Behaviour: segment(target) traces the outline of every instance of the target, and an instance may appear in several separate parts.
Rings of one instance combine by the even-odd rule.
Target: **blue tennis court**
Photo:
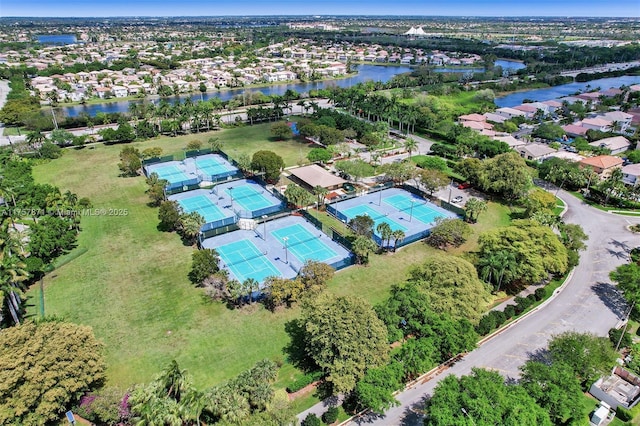
[[[176,166],[174,165],[168,165],[170,166],[157,167],[152,170],[152,173],[156,173],[160,179],[166,180],[170,183],[174,183],[186,181],[190,179],[187,175]]]
[[[378,211],[372,208],[367,205],[359,205],[343,211],[341,212],[350,220],[360,215],[367,215],[374,220],[374,224],[373,229],[377,236],[377,227],[380,223],[385,222],[391,227],[392,231],[399,230],[406,232],[407,228],[399,224]]]
[[[252,185],[241,185],[226,189],[227,194],[231,197],[233,201],[238,203],[242,208],[243,210],[252,211],[256,211],[273,205],[273,202],[262,195],[265,189],[256,190]]]
[[[186,213],[197,212],[203,216],[205,220],[205,223],[215,222],[228,216],[205,195],[198,195],[193,197],[178,200],[178,202]]]
[[[444,214],[432,208],[431,209],[426,201],[418,202],[409,195],[401,194],[397,194],[383,199],[383,202],[414,218],[415,218],[426,224],[430,224],[440,217],[446,217]]]
[[[316,234],[312,233],[300,224],[296,224],[270,232],[270,235],[278,241],[280,241],[287,247],[288,251],[296,257],[301,264],[308,260],[313,260],[322,262],[337,256],[337,253],[325,245],[321,238],[320,231]]]
[[[214,176],[224,174],[233,169],[231,169],[224,164],[216,160],[217,159],[207,157],[207,158],[195,158],[196,167],[210,176]]]
[[[242,282],[249,278],[254,279],[259,282],[263,282],[268,276],[282,276],[279,271],[266,256],[266,253],[261,252],[249,239],[242,239],[234,242],[216,247],[221,259],[227,267],[238,280]]]

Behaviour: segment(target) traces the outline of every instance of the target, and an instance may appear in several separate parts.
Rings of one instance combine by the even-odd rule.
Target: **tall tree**
[[[275,183],[279,178],[281,169],[284,167],[284,160],[272,151],[262,150],[253,154],[251,164],[251,168],[256,171],[265,173],[265,178],[268,182]]]
[[[458,247],[465,243],[471,233],[471,229],[469,225],[460,219],[454,218],[446,218],[440,217],[436,219],[435,225],[431,228],[429,237],[426,240],[427,243],[437,248],[444,250],[449,246]]]
[[[552,425],[548,415],[522,387],[515,385],[506,385],[500,373],[474,368],[471,375],[458,378],[452,374],[437,384],[431,399],[426,404],[427,415],[424,424],[427,426],[472,425],[541,425],[548,426]]]
[[[566,271],[568,263],[567,251],[558,238],[549,227],[540,225],[528,220],[514,220],[511,226],[498,228],[482,233],[479,237],[479,259],[486,258],[500,251],[505,251],[514,255],[516,267],[513,276],[513,281],[525,285],[537,283],[546,278],[551,274],[558,274]],[[504,281],[503,285],[511,282]]]
[[[581,403],[583,393],[579,382],[571,368],[562,362],[549,364],[537,361],[527,361],[521,369],[522,375],[519,383],[536,401],[540,406],[548,412],[551,420],[555,424],[570,424],[574,421],[578,422],[582,416]]]
[[[567,332],[554,336],[549,343],[549,354],[550,358],[553,363],[563,363],[567,365],[578,379],[585,390],[601,375],[607,374],[614,365],[617,355],[612,348],[610,341],[606,338],[600,337],[587,333],[581,333],[573,332]]]
[[[353,296],[339,297],[324,294],[304,305],[300,322],[304,331],[304,345],[307,356],[327,374],[326,380],[330,385],[334,394],[348,392],[354,389],[358,380],[363,377],[367,369],[383,365],[388,359],[387,329],[376,315],[372,307],[364,300]]]
[[[376,228],[376,232],[380,235],[381,241],[381,246],[384,247],[388,250],[390,247],[390,241],[393,231],[390,225],[386,222],[383,221],[378,224]]]
[[[356,257],[359,264],[368,264],[369,260],[369,255],[377,250],[378,248],[377,244],[369,237],[362,235],[358,235],[355,239],[352,244],[352,250]]]
[[[457,319],[465,318],[474,323],[478,321],[484,312],[489,300],[490,293],[488,288],[478,277],[475,268],[467,261],[461,258],[441,254],[437,254],[430,257],[420,265],[412,268],[409,273],[409,281],[415,284],[430,297],[433,309],[439,313],[446,313]]]
[[[373,227],[375,223],[373,219],[369,216],[365,214],[361,215],[358,215],[351,219],[348,224],[351,229],[357,234],[355,235],[363,236],[369,238],[373,237]]]
[[[102,356],[102,345],[97,341],[90,327],[55,321],[48,321],[37,324],[30,322],[3,330],[0,334],[0,410],[0,423],[5,424],[39,425],[46,424],[59,420],[61,415],[86,392],[100,385],[104,377],[105,365]]]
[[[488,206],[487,202],[474,197],[470,197],[467,201],[465,205],[465,215],[466,220],[472,223],[476,223],[480,214],[487,210]]]
[[[195,244],[197,238],[201,231],[202,226],[206,223],[204,217],[197,212],[193,212],[187,213],[180,215],[180,220],[181,231],[187,241],[191,242],[191,244]]]
[[[483,161],[481,170],[478,178],[481,187],[485,190],[494,192],[511,201],[515,201],[525,196],[532,185],[532,172],[523,159],[516,152],[509,152]]]

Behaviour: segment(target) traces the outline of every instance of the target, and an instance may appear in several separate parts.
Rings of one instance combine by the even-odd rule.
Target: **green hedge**
[[[316,381],[321,379],[323,377],[323,373],[320,371],[309,373],[302,376],[290,384],[286,389],[287,393],[292,393],[296,392],[310,384]]]

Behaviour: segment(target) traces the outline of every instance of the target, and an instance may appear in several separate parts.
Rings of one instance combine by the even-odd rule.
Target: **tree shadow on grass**
[[[620,319],[624,318],[628,309],[628,305],[621,293],[613,284],[599,282],[591,286],[591,288],[598,296],[605,305]]]
[[[304,371],[313,371],[318,370],[318,366],[310,359],[305,350],[306,346],[304,325],[301,320],[296,319],[290,321],[285,324],[285,332],[290,336],[290,341],[283,349],[288,361],[297,368]]]

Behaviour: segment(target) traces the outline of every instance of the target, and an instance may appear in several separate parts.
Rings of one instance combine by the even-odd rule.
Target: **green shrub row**
[[[314,382],[321,379],[323,377],[323,373],[320,370],[315,372],[307,373],[296,380],[289,385],[286,389],[287,393],[292,393],[296,392]]]

